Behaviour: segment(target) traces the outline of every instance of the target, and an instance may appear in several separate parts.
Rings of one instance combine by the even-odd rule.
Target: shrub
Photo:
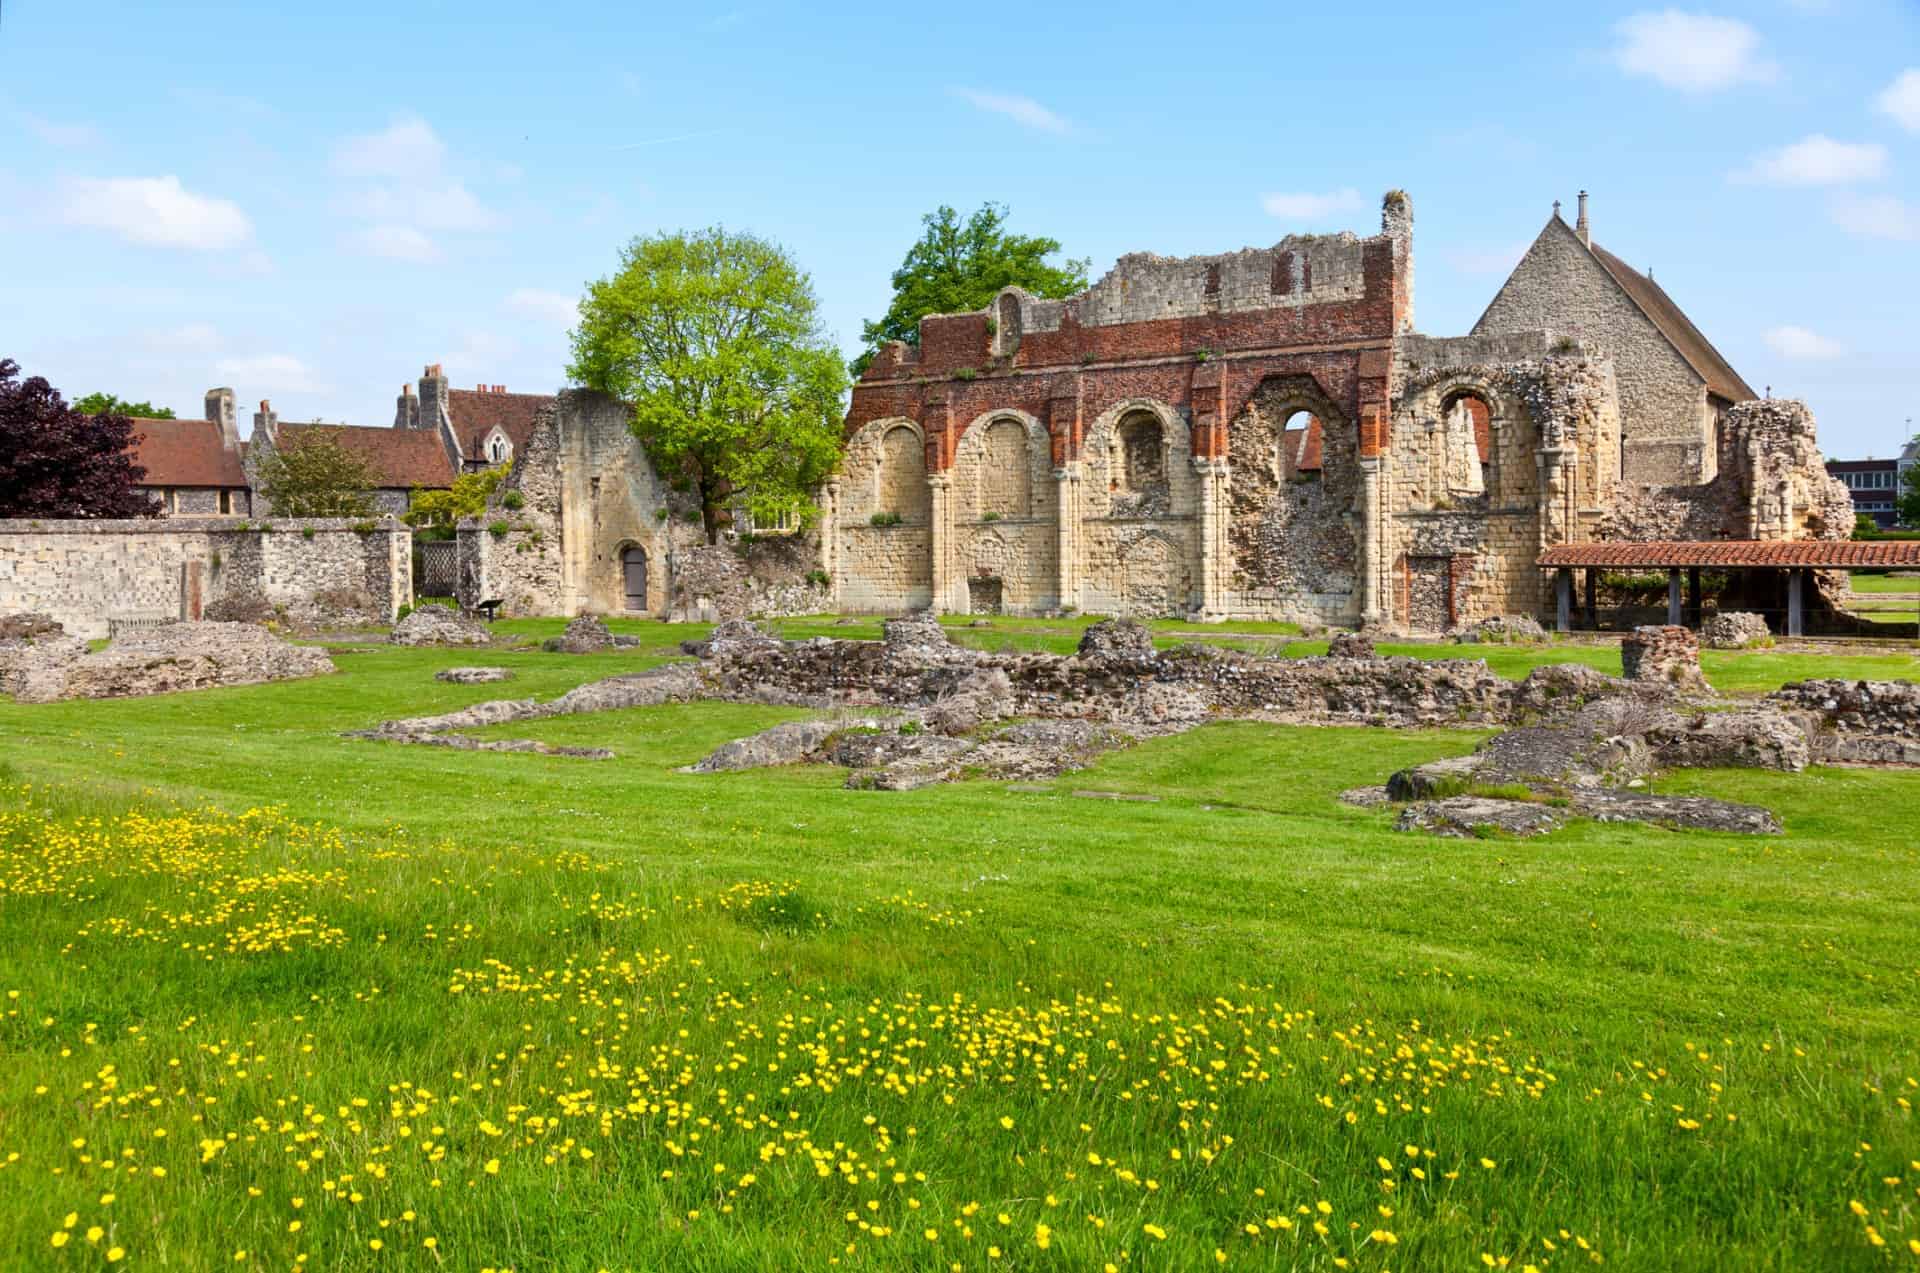
[[[998,511],[991,510],[984,513],[981,520],[984,522],[996,522],[1002,519],[1003,514]]]
[[[496,539],[503,538],[508,534],[510,527],[506,521],[495,521],[488,526],[488,530]]]
[[[315,532],[314,527],[308,526],[302,528],[301,534],[304,539],[310,540],[314,538]]]
[[[516,490],[509,490],[502,498],[502,504],[506,509],[518,511],[524,507],[525,501],[521,493]]]
[[[817,587],[828,587],[831,581],[831,576],[824,570],[816,568],[807,572],[805,577],[807,582]]]
[[[870,525],[877,527],[888,527],[900,525],[903,519],[900,513],[888,511],[874,513],[870,518]]]

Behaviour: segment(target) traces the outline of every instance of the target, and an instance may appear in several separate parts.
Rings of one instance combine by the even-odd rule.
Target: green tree
[[[1920,463],[1915,463],[1906,469],[1902,477],[1902,489],[1897,503],[1898,519],[1902,526],[1920,527]]]
[[[380,479],[363,458],[331,438],[311,434],[267,452],[258,465],[257,484],[276,517],[368,517],[374,514],[371,492]]]
[[[708,542],[716,542],[730,505],[744,504],[757,520],[771,521],[784,511],[807,523],[818,514],[812,496],[840,459],[845,367],[820,325],[810,279],[777,244],[714,228],[636,238],[622,253],[618,272],[589,286],[572,339],[571,379],[632,403],[632,428],[668,479],[697,493]]]
[[[1050,237],[1017,235],[1006,232],[1007,207],[988,202],[962,222],[954,208],[944,205],[922,218],[924,232],[892,276],[893,302],[880,320],[863,323],[862,338],[869,347],[849,366],[855,378],[862,374],[881,344],[895,339],[917,346],[919,320],[928,314],[971,312],[985,307],[1003,287],[1018,286],[1039,297],[1062,298],[1087,288],[1090,259],[1069,259],[1061,266],[1050,265],[1047,258],[1062,250],[1059,241]]]
[[[462,518],[484,514],[488,500],[510,471],[511,463],[461,474],[448,489],[436,490],[415,487],[403,520],[414,527],[427,530],[451,530]]]
[[[175,419],[175,413],[171,408],[157,407],[147,401],[129,402],[109,393],[95,392],[75,401],[72,408],[86,415],[112,414],[145,419]]]

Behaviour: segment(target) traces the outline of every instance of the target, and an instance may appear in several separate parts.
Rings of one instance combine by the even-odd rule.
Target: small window
[[[232,498],[232,490],[223,488],[219,493],[219,512],[223,515],[231,515],[233,511]]]
[[[502,463],[509,458],[511,451],[510,444],[502,437],[496,434],[489,439],[487,451],[489,462],[496,464]]]

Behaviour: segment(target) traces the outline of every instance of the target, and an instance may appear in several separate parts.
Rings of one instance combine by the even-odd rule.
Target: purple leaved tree
[[[159,505],[135,486],[146,471],[135,463],[129,450],[136,438],[130,418],[117,414],[88,415],[71,406],[42,376],[20,380],[18,363],[0,358],[0,518],[124,518],[156,516]]]

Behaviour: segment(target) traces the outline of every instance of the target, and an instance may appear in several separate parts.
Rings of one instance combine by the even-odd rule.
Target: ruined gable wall
[[[1701,481],[1712,473],[1712,422],[1703,381],[1620,288],[1564,222],[1555,219],[1536,241],[1470,334],[1475,336],[1542,331],[1574,338],[1613,361],[1624,437],[1624,475],[1627,481],[1645,484],[1672,484]]]

